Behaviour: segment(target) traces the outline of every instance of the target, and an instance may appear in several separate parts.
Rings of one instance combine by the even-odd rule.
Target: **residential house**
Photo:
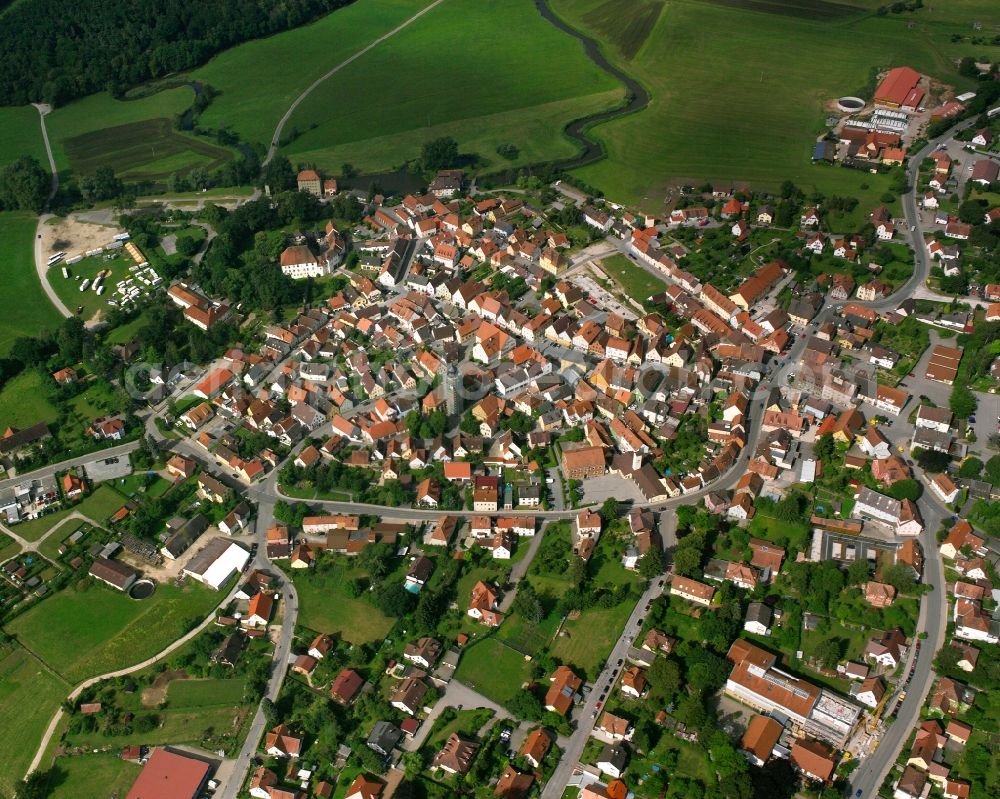
[[[291,732],[286,724],[282,723],[265,733],[264,751],[272,757],[283,758],[297,758],[301,755],[302,739]]]
[[[573,705],[583,682],[569,667],[562,665],[558,667],[550,678],[551,684],[545,696],[544,705],[547,710],[566,716]]]
[[[431,768],[440,769],[449,774],[466,774],[469,770],[480,746],[477,742],[464,739],[456,733],[452,733],[447,740],[442,748],[432,759]]]

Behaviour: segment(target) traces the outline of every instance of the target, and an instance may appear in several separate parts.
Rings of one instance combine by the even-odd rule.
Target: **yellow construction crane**
[[[880,719],[881,714],[891,696],[890,692],[886,692],[878,704],[867,717],[865,729],[867,733],[873,733]]]

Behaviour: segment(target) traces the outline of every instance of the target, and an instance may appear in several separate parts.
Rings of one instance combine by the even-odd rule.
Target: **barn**
[[[888,72],[879,85],[875,92],[874,99],[875,104],[891,108],[900,108],[904,110],[916,110],[923,98],[924,92],[919,86],[921,75],[910,67],[896,67]]]

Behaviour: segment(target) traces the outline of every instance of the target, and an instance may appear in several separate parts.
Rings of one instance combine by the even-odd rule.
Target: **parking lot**
[[[635,483],[619,475],[609,473],[582,481],[583,493],[582,505],[593,503],[603,503],[606,499],[613,498],[623,502],[645,502]]]
[[[128,454],[116,457],[100,458],[84,465],[87,478],[93,482],[111,480],[127,476],[133,472]]]

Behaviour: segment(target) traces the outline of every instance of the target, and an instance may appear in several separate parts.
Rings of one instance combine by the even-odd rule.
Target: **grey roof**
[[[28,428],[13,433],[5,438],[0,438],[0,454],[6,454],[14,452],[24,447],[42,439],[49,437],[51,434],[47,425],[41,422]]]
[[[97,557],[90,566],[89,574],[105,582],[124,590],[135,580],[138,574],[135,570],[125,564],[102,557]]]
[[[388,755],[397,744],[403,735],[400,729],[395,725],[387,721],[381,720],[376,723],[368,737],[366,742],[369,747],[375,751],[383,754]]]
[[[918,409],[917,418],[927,420],[935,423],[950,424],[954,415],[948,408],[940,408],[927,405],[921,405]]]
[[[605,744],[597,760],[598,763],[608,763],[615,767],[619,772],[623,771],[627,763],[628,757],[628,751],[623,744]]]
[[[204,575],[216,560],[235,543],[231,539],[225,538],[214,538],[209,544],[192,558],[185,567],[184,571],[191,574]]]
[[[757,602],[751,602],[748,606],[745,621],[748,623],[755,622],[761,624],[766,627],[770,627],[772,616],[772,611],[768,606],[763,603]]]
[[[918,427],[914,429],[911,441],[912,446],[919,446],[925,449],[935,449],[945,452],[949,451],[952,441],[952,437],[950,434],[927,428]]]
[[[174,559],[187,550],[209,526],[208,520],[200,514],[186,521],[166,542],[163,547]],[[187,568],[191,571],[191,563]]]
[[[881,512],[896,518],[899,518],[900,508],[900,501],[886,495],[879,493],[869,488],[865,487],[859,491],[855,507],[862,505],[879,510]]]

